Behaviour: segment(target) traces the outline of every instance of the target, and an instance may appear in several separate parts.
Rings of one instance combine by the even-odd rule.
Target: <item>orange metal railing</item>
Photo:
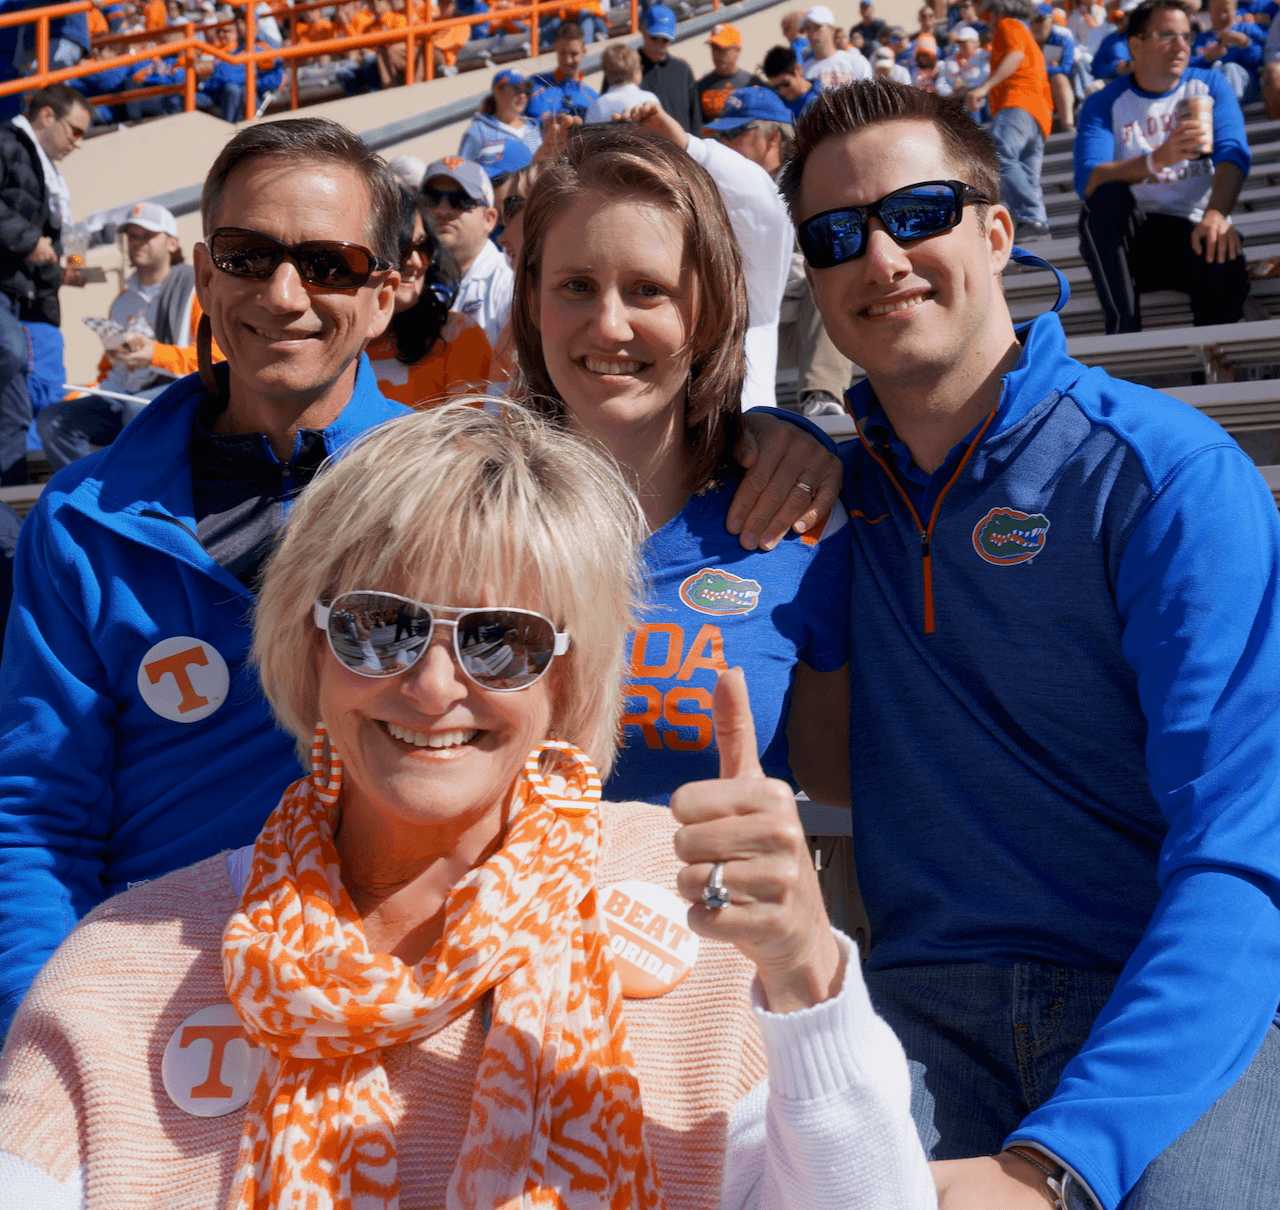
[[[49,71],[49,20],[91,9],[91,0],[72,0],[61,4],[0,15],[0,28],[32,22],[36,27],[36,70],[29,76],[0,83],[0,97],[75,79],[125,65],[141,65],[157,58],[179,58],[185,70],[183,83],[147,87],[89,99],[94,104],[115,104],[146,97],[183,93],[185,112],[196,109],[197,56],[245,66],[245,115],[257,112],[257,73],[279,58],[290,68],[290,109],[298,109],[297,72],[298,62],[326,55],[344,56],[352,51],[375,49],[401,42],[405,45],[404,84],[416,82],[417,51],[422,48],[426,81],[435,79],[435,58],[430,52],[433,36],[446,30],[494,21],[529,20],[530,57],[539,56],[539,18],[573,6],[572,0],[533,0],[494,12],[409,23],[404,27],[269,49],[231,51],[197,37],[194,22],[151,31],[99,36],[94,45],[147,43],[144,48],[101,59],[87,59],[69,68]],[[246,47],[257,46],[256,0],[227,0],[234,7],[245,9]],[[288,12],[291,39],[297,32],[296,14],[329,6],[333,0],[314,0]],[[630,34],[639,31],[639,1],[630,0]],[[225,22],[200,27],[201,33],[230,24]],[[165,40],[176,28],[182,31],[181,39]],[[713,7],[718,10],[721,0],[713,0]]]

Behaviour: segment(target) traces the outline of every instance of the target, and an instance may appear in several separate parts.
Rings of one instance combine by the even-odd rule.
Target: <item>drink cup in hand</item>
[[[1189,122],[1195,122],[1199,129],[1199,140],[1193,151],[1187,152],[1187,158],[1194,159],[1203,158],[1212,154],[1214,142],[1213,127],[1213,98],[1209,95],[1187,96],[1179,101],[1176,110],[1180,126]]]

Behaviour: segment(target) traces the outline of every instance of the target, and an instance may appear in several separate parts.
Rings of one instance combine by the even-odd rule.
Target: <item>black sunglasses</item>
[[[488,691],[509,692],[529,688],[545,674],[554,656],[564,654],[569,648],[569,632],[558,632],[551,620],[533,611],[509,608],[466,609],[426,604],[391,593],[361,590],[342,593],[329,602],[315,601],[312,614],[317,627],[326,631],[332,655],[346,668],[364,677],[379,678],[394,676],[414,666],[427,649],[435,625],[453,626],[453,651],[459,667],[471,681]],[[456,614],[452,619],[439,617],[440,612]]]
[[[872,217],[879,218],[892,238],[902,244],[940,234],[960,224],[965,204],[991,204],[991,200],[971,186],[956,180],[922,182],[901,188],[868,205],[833,209],[818,214],[800,224],[797,235],[806,262],[814,269],[830,268],[861,256],[865,252],[867,221]]]
[[[319,240],[287,245],[265,234],[241,228],[225,227],[213,231],[206,241],[214,266],[227,274],[250,280],[268,280],[285,259],[293,263],[304,282],[324,289],[353,290],[366,285],[373,273],[391,270],[392,264],[361,245],[337,241]]]
[[[442,191],[429,186],[423,186],[422,192],[429,206],[433,208],[437,207],[444,201],[451,209],[462,212],[468,211],[482,204],[463,190],[447,191]]]
[[[525,203],[525,198],[521,195],[509,195],[504,199],[503,206],[503,215],[504,223],[509,224],[516,214],[520,212]]]
[[[429,260],[432,248],[432,243],[429,237],[425,236],[423,238],[410,243],[403,248],[401,259],[402,266],[416,253]]]
[[[748,121],[739,126],[728,129],[719,129],[714,132],[716,137],[722,142],[726,143],[734,141],[742,135],[758,127],[758,123],[754,121]]]

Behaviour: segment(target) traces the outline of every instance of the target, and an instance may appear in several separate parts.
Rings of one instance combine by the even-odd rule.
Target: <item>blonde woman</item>
[[[255,632],[264,688],[313,770],[286,792],[254,844],[137,887],[99,907],[62,945],[19,1010],[0,1065],[0,1208],[46,1210],[93,1204],[164,1208],[393,1207],[721,1210],[923,1210],[936,1202],[910,1114],[908,1070],[897,1040],[871,1010],[851,943],[829,927],[790,791],[759,776],[742,680],[727,677],[718,699],[725,775],[677,794],[671,809],[599,802],[599,775],[609,771],[643,518],[616,472],[594,447],[517,409],[498,417],[456,403],[383,426],[317,480],[300,500],[262,588]]]

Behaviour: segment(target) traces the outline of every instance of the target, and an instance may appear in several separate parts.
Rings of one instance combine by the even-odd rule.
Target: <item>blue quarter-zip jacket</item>
[[[851,663],[857,744],[851,764],[858,875],[871,922],[873,968],[964,962],[1010,965],[1022,960],[1121,972],[1115,992],[1055,1091],[1010,1137],[1040,1142],[1080,1172],[1110,1210],[1132,1189],[1149,1162],[1199,1118],[1248,1066],[1272,1021],[1280,994],[1280,622],[1277,616],[1280,516],[1262,477],[1227,433],[1192,407],[1070,360],[1058,318],[1037,318],[993,412],[931,477],[912,466],[865,382],[848,395],[864,439],[841,447],[854,556]]]
[[[196,409],[205,394],[195,373],[176,382],[128,425],[114,444],[65,468],[49,484],[23,526],[16,556],[15,587],[0,679],[0,1035],[42,963],[87,910],[133,881],[146,880],[252,841],[285,787],[300,775],[292,738],[276,727],[248,657],[253,594],[214,561],[197,542],[188,446]],[[231,682],[222,705],[197,722],[173,722],[148,707],[139,684],[142,659],[156,643],[179,635],[214,647],[227,664]],[[322,435],[330,454],[382,421],[410,413],[381,395],[367,359],[362,356],[351,401]]]

